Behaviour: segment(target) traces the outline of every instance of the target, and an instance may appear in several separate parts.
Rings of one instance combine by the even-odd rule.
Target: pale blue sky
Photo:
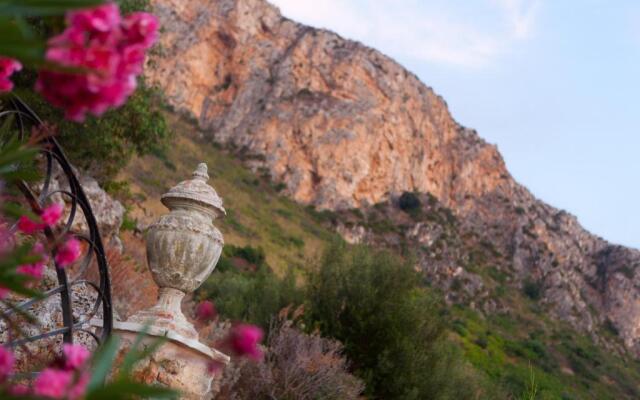
[[[587,229],[613,242],[640,248],[640,79],[640,1],[602,0],[272,0],[286,16],[313,26],[328,28],[348,38],[358,40],[391,56],[413,72],[445,98],[454,117],[465,126],[476,129],[482,137],[498,146],[512,174],[536,195],[550,204],[575,214]]]

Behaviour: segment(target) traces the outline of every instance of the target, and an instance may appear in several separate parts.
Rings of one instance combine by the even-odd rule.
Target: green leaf
[[[120,379],[114,382],[98,388],[89,391],[86,397],[87,400],[120,400],[137,398],[139,396],[143,398],[164,399],[178,399],[178,393],[174,390],[166,388],[147,385],[133,381],[129,379]]]
[[[0,0],[0,16],[13,17],[37,17],[63,15],[70,10],[92,7],[106,2],[103,0],[59,0],[55,1],[49,0]]]
[[[92,364],[93,366],[93,373],[90,381],[88,385],[88,390],[90,391],[98,388],[102,386],[107,376],[111,370],[120,344],[120,339],[116,336],[111,336],[98,350],[94,355]]]
[[[32,324],[37,324],[38,320],[36,317],[26,310],[19,307],[19,305],[12,303],[8,301],[1,302],[10,310],[17,315],[21,316],[23,318],[28,322]],[[24,337],[29,336],[22,328],[23,327],[17,324],[17,328],[20,334]]]
[[[8,57],[15,58],[28,65],[38,65],[44,62],[45,41],[38,39],[32,31],[25,31],[25,25],[5,15],[0,10],[0,54]],[[2,6],[1,2],[5,0],[0,0],[0,9]]]
[[[148,326],[150,325],[145,325],[142,331],[137,336],[129,351],[126,355],[120,367],[119,375],[123,378],[130,374],[131,374],[133,367],[136,363],[148,357],[152,354],[162,345],[166,342],[167,338],[158,338],[150,344],[145,346],[142,350],[139,348],[142,344],[143,339],[147,336]]]
[[[19,179],[29,180],[38,177],[37,173],[34,169],[29,167],[30,161],[33,160],[38,152],[38,149],[24,145],[17,137],[17,135],[10,135],[6,142],[0,145],[0,178],[8,182],[14,182]]]
[[[14,249],[9,253],[0,258],[0,285],[16,293],[27,296],[34,297],[38,297],[42,294],[25,286],[34,279],[22,274],[17,273],[16,268],[20,265],[33,263],[38,261],[42,258],[40,256],[31,254],[32,245],[29,243],[24,243]]]
[[[35,221],[39,221],[40,217],[35,214],[30,210],[16,203],[8,202],[0,206],[0,209],[5,216],[9,216],[17,219],[18,218],[23,215]]]
[[[10,135],[13,135],[12,128],[15,117],[13,114],[5,118],[3,122],[0,126],[0,139],[3,138],[10,137]]]

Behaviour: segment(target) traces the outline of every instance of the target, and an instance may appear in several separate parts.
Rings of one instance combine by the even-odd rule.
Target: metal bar
[[[7,344],[15,346],[57,335],[63,335],[64,342],[72,342],[74,331],[87,333],[98,342],[105,340],[111,333],[113,325],[113,314],[108,266],[102,241],[96,220],[89,202],[70,164],[57,140],[52,137],[46,137],[42,142],[42,153],[45,158],[45,177],[38,197],[25,182],[20,182],[18,186],[33,211],[37,213],[41,212],[47,200],[55,194],[60,193],[68,197],[71,204],[71,211],[64,228],[61,232],[54,232],[47,227],[44,232],[49,243],[59,243],[61,238],[69,234],[76,235],[89,243],[89,248],[77,275],[70,281],[64,269],[56,267],[58,286],[45,292],[42,297],[25,300],[16,307],[23,311],[42,300],[60,293],[60,303],[64,327],[41,334],[13,341]],[[14,94],[10,99],[11,109],[0,110],[0,117],[16,116],[15,122],[22,139],[26,137],[31,126],[40,126],[43,122],[30,107]],[[89,316],[74,323],[73,319],[72,286],[83,283],[89,285],[98,293],[96,301],[89,312]],[[100,306],[102,306],[103,316],[102,336],[99,338],[85,327],[91,317],[96,314]],[[50,190],[54,172],[54,162],[58,164],[69,186],[69,190]],[[71,232],[71,228],[79,209],[83,212],[89,231],[87,236]],[[99,284],[81,279],[90,265],[94,253],[96,258],[99,277]]]
[[[28,343],[49,337],[59,335],[61,334],[66,335],[70,332],[70,327],[66,326],[65,327],[37,335],[17,340],[9,342],[6,345],[13,347],[19,346]]]

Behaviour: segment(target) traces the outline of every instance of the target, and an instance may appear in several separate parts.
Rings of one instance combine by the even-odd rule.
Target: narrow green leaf
[[[123,373],[122,371],[130,371],[134,364],[141,359],[137,356],[138,348],[141,344],[144,338],[147,333],[150,324],[146,323],[135,339],[129,351],[126,355],[122,363],[121,368],[121,376]]]
[[[39,217],[32,212],[31,210],[24,207],[16,203],[8,202],[1,205],[0,209],[5,216],[9,216],[17,219],[18,218],[23,215],[35,221],[39,220]]]
[[[104,0],[59,0],[55,1],[47,0],[0,0],[0,15],[12,17],[37,17],[63,15],[70,10],[92,7],[104,3]]]
[[[129,379],[125,380],[120,379],[101,387],[88,391],[86,398],[88,400],[121,400],[137,398],[139,396],[142,398],[165,399],[175,399],[179,398],[177,391],[171,389],[155,386],[147,385],[133,381]]]
[[[34,65],[41,64],[44,60],[44,54],[46,46],[44,41],[39,39],[31,33],[25,34],[24,30],[16,20],[8,17],[0,11],[0,55],[19,59],[22,62],[27,65]]]
[[[132,371],[134,365],[138,362],[150,356],[161,346],[166,342],[166,338],[158,338],[141,350],[137,346],[132,348],[126,356],[124,361],[120,368],[120,375],[125,376],[129,375]],[[145,335],[141,333],[138,336],[139,339]],[[137,345],[140,346],[140,343]]]
[[[15,116],[14,115],[10,115],[7,117],[5,117],[3,122],[0,126],[0,138],[10,137],[9,136],[9,135],[13,135],[13,132],[11,132],[14,121]]]
[[[30,323],[35,325],[39,320],[33,315],[27,311],[8,301],[2,301],[3,304],[15,314],[20,316]],[[22,326],[17,326],[23,336],[26,336],[22,330]]]
[[[90,391],[102,386],[107,376],[111,370],[120,344],[120,339],[116,336],[111,336],[98,350],[94,355],[92,364],[93,366],[93,373],[90,381],[88,385],[88,390]]]

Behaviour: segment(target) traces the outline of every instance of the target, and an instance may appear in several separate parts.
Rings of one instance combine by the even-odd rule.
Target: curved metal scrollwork
[[[107,338],[111,333],[113,321],[110,281],[107,261],[98,225],[89,202],[72,167],[55,138],[46,136],[41,143],[41,156],[45,171],[44,180],[35,188],[22,181],[18,186],[34,213],[39,213],[55,197],[64,199],[67,211],[66,224],[56,229],[46,228],[44,234],[51,244],[57,243],[64,237],[73,236],[86,244],[86,253],[73,268],[60,268],[56,263],[55,270],[57,285],[44,292],[43,296],[24,301],[15,306],[17,310],[27,310],[40,302],[46,301],[59,294],[62,323],[50,330],[33,335],[13,339],[6,345],[17,346],[42,339],[61,335],[65,343],[74,343],[74,333],[83,332],[99,342]],[[0,118],[12,118],[23,137],[32,128],[41,126],[44,122],[21,100],[15,95],[10,101],[10,105],[0,112]],[[95,299],[88,313],[74,315],[74,289],[81,286],[95,292]],[[97,336],[88,329],[89,321],[101,311],[103,322],[101,336]],[[81,213],[86,223],[86,232],[75,232],[73,227]],[[65,186],[59,183],[55,186],[54,179],[66,179]],[[93,274],[93,279],[86,279],[90,269]],[[97,274],[93,270],[93,266],[97,267]],[[55,263],[55,257],[50,258]]]

